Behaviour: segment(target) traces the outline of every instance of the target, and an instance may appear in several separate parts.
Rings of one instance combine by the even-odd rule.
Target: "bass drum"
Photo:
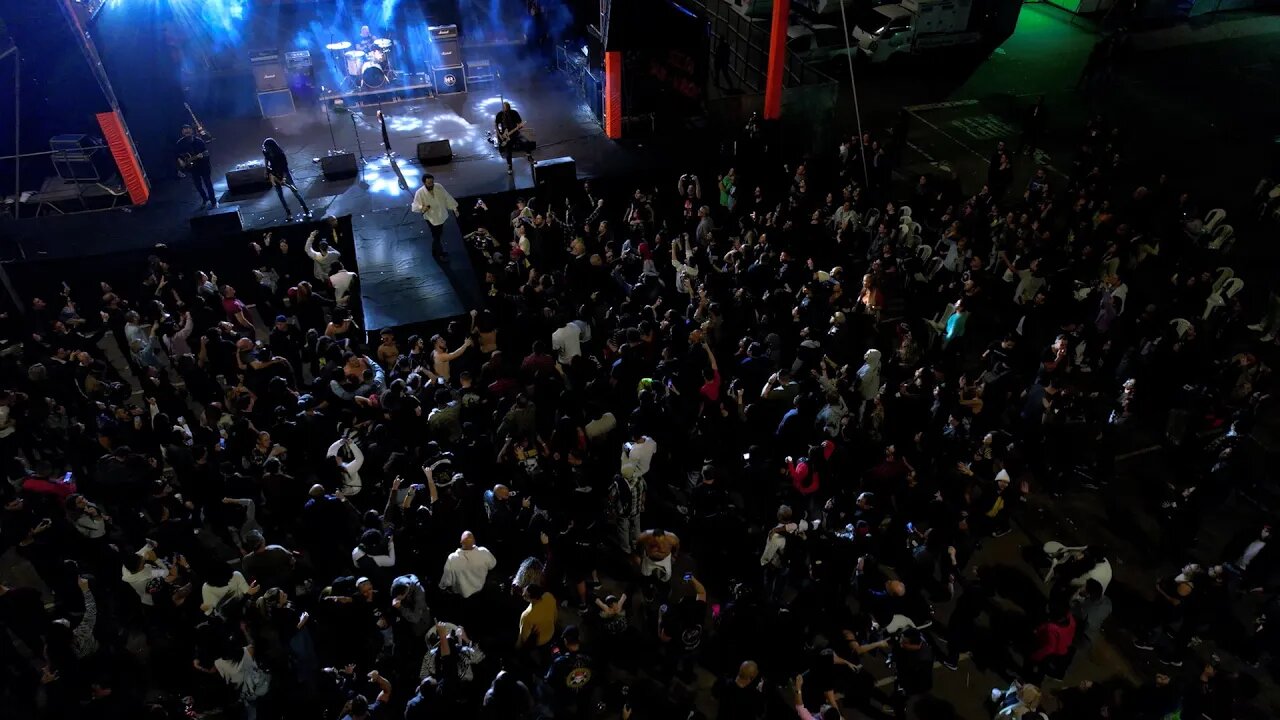
[[[386,84],[387,80],[386,72],[378,63],[371,61],[366,61],[363,66],[360,75],[361,75],[363,86],[371,88],[379,88]]]

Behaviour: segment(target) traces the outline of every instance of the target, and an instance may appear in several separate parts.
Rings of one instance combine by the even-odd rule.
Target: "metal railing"
[[[732,0],[688,0],[688,4],[707,18],[713,37],[725,40],[729,53],[729,71],[741,84],[747,93],[763,93],[767,71],[771,23],[769,19],[750,18],[736,8]],[[796,56],[788,54],[783,86],[788,87],[835,82],[830,76]]]

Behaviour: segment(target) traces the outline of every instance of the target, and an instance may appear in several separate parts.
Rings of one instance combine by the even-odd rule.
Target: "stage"
[[[225,172],[261,160],[261,140],[273,136],[287,152],[296,184],[315,215],[351,216],[366,328],[416,325],[461,316],[479,304],[478,279],[462,244],[461,233],[469,229],[450,224],[446,240],[452,260],[443,267],[430,257],[428,233],[421,217],[407,210],[425,169],[459,201],[465,224],[477,197],[533,190],[530,163],[517,157],[513,176],[506,175],[504,159],[484,138],[504,97],[520,111],[538,141],[537,158],[574,157],[579,178],[631,177],[657,167],[655,154],[611,141],[560,75],[538,69],[504,76],[485,90],[353,108],[352,114],[331,114],[333,138],[323,110],[318,104],[281,118],[226,118],[201,114],[200,119],[215,139],[210,144],[215,186],[222,207],[238,209],[245,230],[264,230],[284,224],[285,216],[274,191],[265,189],[239,195],[228,193]],[[189,218],[199,214],[199,198],[191,181],[175,174],[151,179],[153,194],[149,205],[4,223],[4,258],[10,262],[67,260],[146,249],[160,242],[174,247],[193,242]],[[335,146],[366,156],[362,177],[327,182],[314,161]],[[454,155],[452,162],[423,168],[416,158],[417,142],[449,138]],[[383,109],[396,163],[385,156],[376,111]],[[286,191],[285,198],[297,213],[297,201]],[[408,188],[402,190],[396,168]]]
[[[320,103],[289,116],[274,118],[200,118],[215,139],[210,145],[215,187],[222,202],[236,205],[247,227],[263,226],[284,218],[276,193],[266,189],[247,195],[229,194],[224,174],[239,167],[261,162],[261,140],[273,136],[287,152],[296,183],[314,212],[358,215],[383,208],[406,207],[420,182],[424,169],[415,157],[418,142],[449,139],[454,160],[427,168],[457,199],[534,188],[530,164],[518,158],[513,176],[505,174],[505,161],[485,138],[504,99],[521,113],[537,143],[536,158],[574,157],[579,178],[620,175],[648,165],[647,156],[609,140],[598,123],[560,76],[537,69],[505,74],[503,78],[467,92],[350,107],[352,112],[327,112]],[[365,156],[363,187],[360,176],[349,180],[325,181],[315,160],[336,148]],[[377,112],[383,110],[395,160],[409,190],[401,190],[400,179],[383,149]],[[172,184],[189,199],[193,212],[200,201],[189,181],[174,178],[154,182],[157,186]]]

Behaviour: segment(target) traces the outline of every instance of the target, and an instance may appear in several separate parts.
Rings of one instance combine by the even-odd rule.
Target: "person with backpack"
[[[615,475],[607,494],[607,513],[615,531],[616,542],[626,554],[631,554],[641,530],[640,515],[644,510],[646,497],[646,485],[643,475],[639,473],[636,464],[624,463],[619,473]]]
[[[764,581],[770,597],[776,602],[781,601],[791,569],[804,563],[806,533],[812,528],[807,520],[794,521],[792,508],[785,504],[780,506],[777,512],[778,524],[769,531],[760,559],[760,563],[764,571]]]

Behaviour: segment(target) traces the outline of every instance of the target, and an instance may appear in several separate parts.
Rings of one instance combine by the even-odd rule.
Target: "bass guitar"
[[[496,147],[503,150],[522,130],[526,129],[526,124],[522,122],[509,130],[501,130],[497,131],[494,138]]]

